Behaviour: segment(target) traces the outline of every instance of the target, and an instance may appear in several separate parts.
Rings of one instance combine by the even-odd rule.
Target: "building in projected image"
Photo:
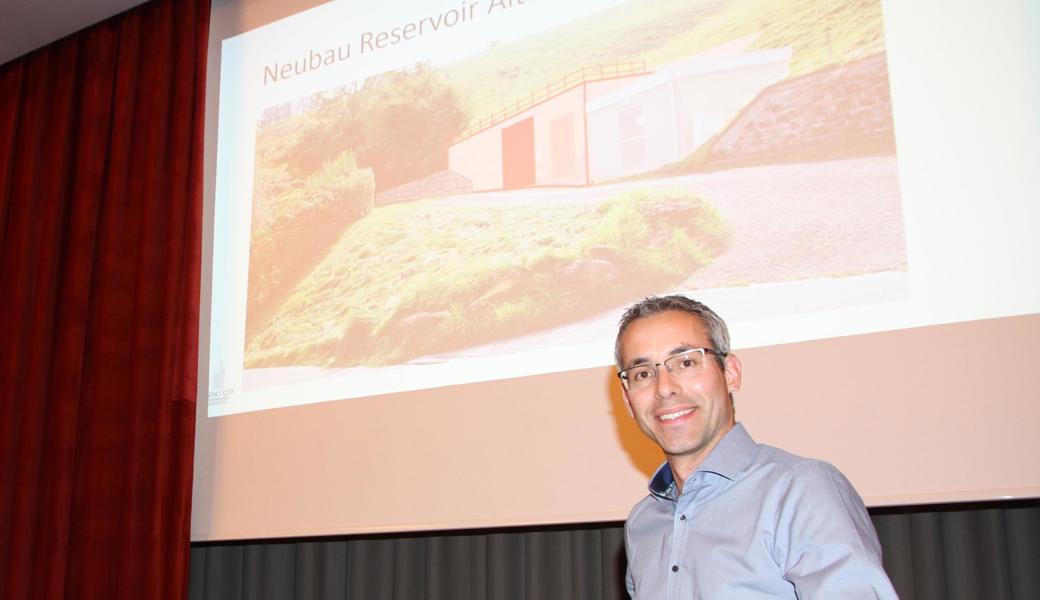
[[[473,192],[534,186],[589,185],[649,171],[687,157],[724,127],[766,87],[787,77],[792,53],[790,48],[747,51],[755,36],[749,36],[649,71],[643,62],[626,62],[584,68],[521,99],[466,131],[449,149],[449,169],[473,181]]]

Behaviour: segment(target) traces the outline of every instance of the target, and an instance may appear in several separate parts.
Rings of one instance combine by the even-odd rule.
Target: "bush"
[[[371,212],[374,200],[374,182],[371,170],[358,168],[351,152],[345,152],[326,164],[296,188],[281,188],[281,193],[269,199],[266,212],[254,214],[250,249],[246,335],[260,328],[310,266],[314,265],[348,227]]]

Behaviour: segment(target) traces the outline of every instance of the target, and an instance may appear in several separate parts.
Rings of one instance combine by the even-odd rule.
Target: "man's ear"
[[[740,390],[742,375],[742,365],[738,356],[734,354],[728,354],[724,360],[725,368],[724,374],[727,384],[728,391],[732,393]]]

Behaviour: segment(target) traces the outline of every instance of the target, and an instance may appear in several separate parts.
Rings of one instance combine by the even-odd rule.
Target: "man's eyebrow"
[[[682,344],[677,346],[670,351],[669,356],[674,356],[697,348],[699,347],[687,344]]]
[[[625,370],[639,365],[646,364],[650,364],[651,360],[647,357],[635,357],[627,362],[624,366],[625,366]]]
[[[685,343],[675,347],[668,353],[668,357],[670,357],[681,354],[685,352],[699,348],[699,346],[696,346]],[[653,361],[647,357],[636,357],[626,362],[625,367],[626,369],[643,364],[653,364]]]

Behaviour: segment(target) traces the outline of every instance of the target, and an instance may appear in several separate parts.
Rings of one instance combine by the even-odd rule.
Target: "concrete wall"
[[[758,62],[742,57],[743,61],[732,65],[733,60],[720,60],[715,68],[707,68],[702,64],[687,69],[677,68],[672,72],[662,71],[649,80],[634,82],[629,89],[620,89],[591,105],[588,113],[591,181],[598,182],[649,171],[682,159],[718,132],[766,87],[787,76],[789,53],[771,51]],[[624,123],[631,123],[633,114],[638,114],[641,136],[626,132]]]

